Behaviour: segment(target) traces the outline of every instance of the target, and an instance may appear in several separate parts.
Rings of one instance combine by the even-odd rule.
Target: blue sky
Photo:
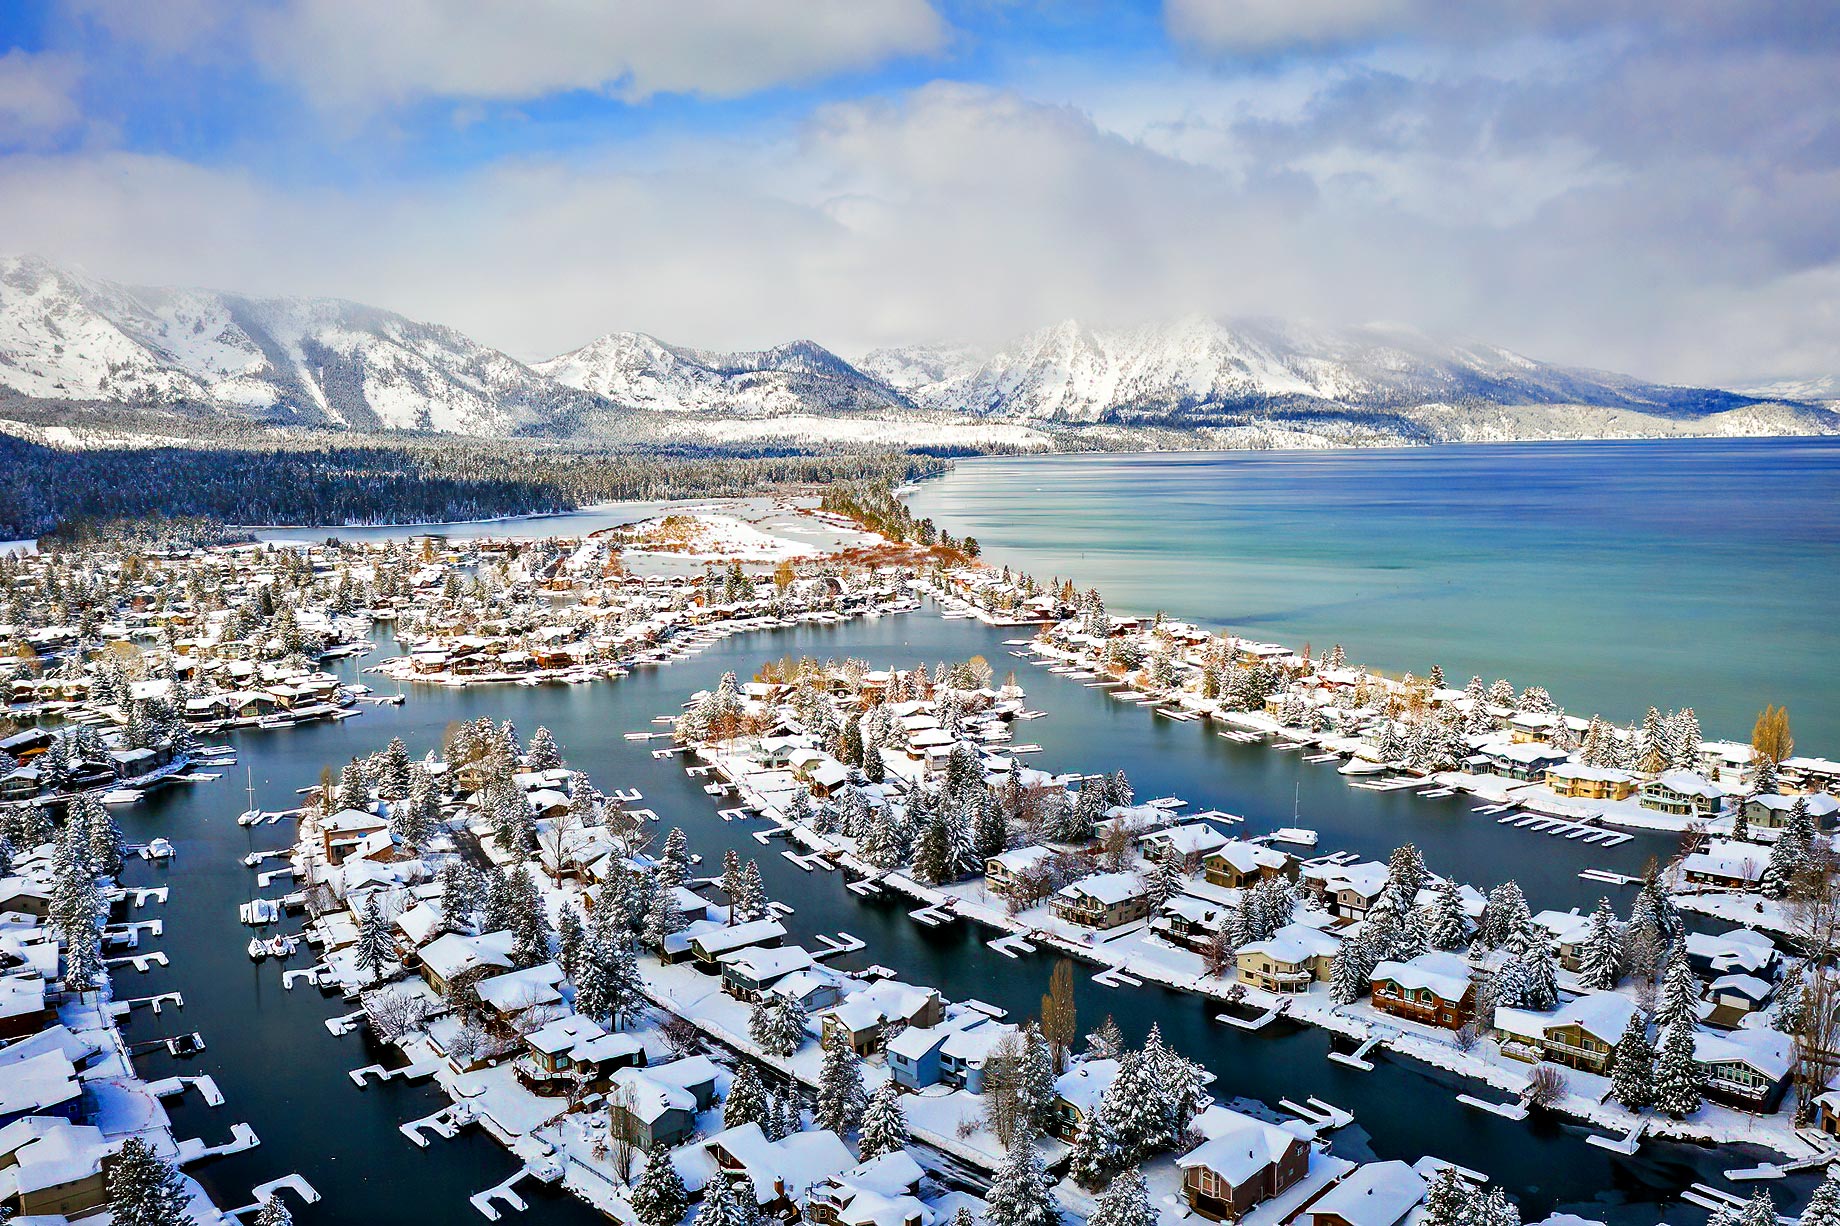
[[[903,0],[388,0],[15,0],[0,9],[0,227],[7,250],[37,253],[111,279],[356,298],[453,325],[526,359],[549,355],[612,329],[642,329],[685,344],[752,346],[806,334],[847,353],[894,341],[957,337],[988,345],[1065,317],[1118,326],[1195,312],[1347,323],[1382,321],[1492,341],[1541,357],[1697,383],[1840,374],[1840,7],[1823,0],[1743,7],[1718,0],[1170,0],[1159,3]]]

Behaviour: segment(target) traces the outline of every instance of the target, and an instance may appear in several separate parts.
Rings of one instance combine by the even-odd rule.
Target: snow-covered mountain
[[[414,429],[489,436],[540,435],[596,441],[660,441],[696,446],[866,444],[957,448],[1281,446],[1696,433],[1840,433],[1840,412],[1784,389],[1757,396],[1655,385],[1619,375],[1554,366],[1484,344],[1436,342],[1403,329],[1318,330],[1268,321],[1224,322],[1200,316],[1130,329],[1098,330],[1067,322],[1029,335],[991,355],[958,344],[879,348],[855,364],[808,340],[754,352],[723,353],[672,345],[642,333],[616,332],[556,358],[528,365],[453,330],[344,300],[260,299],[213,291],[125,287],[30,259],[0,258],[0,400],[33,401],[38,423],[60,424],[56,402],[76,401],[164,411],[167,431],[200,433],[202,419],[359,431]]]
[[[34,398],[104,401],[225,413],[275,423],[362,430],[411,428],[493,436],[547,422],[579,397],[497,350],[480,345],[457,331],[352,302],[329,299],[257,299],[203,290],[128,287],[76,274],[34,259],[0,259],[0,386]]]
[[[536,364],[533,369],[563,385],[602,396],[619,405],[645,410],[751,418],[815,413],[840,414],[907,408],[906,400],[892,388],[815,343],[801,340],[763,351],[724,353],[673,346],[643,333],[615,332],[601,337],[582,348]]]
[[[1187,317],[1171,323],[1108,331],[1092,330],[1071,320],[1032,334],[974,366],[961,365],[903,389],[926,408],[1035,422],[1205,426],[1252,416],[1308,414],[1388,414],[1434,406],[1497,405],[1587,405],[1669,415],[1714,413],[1746,402],[1728,393],[1655,386],[1628,377],[1543,364],[1495,346],[1437,343],[1409,331],[1385,329],[1317,330],[1267,321],[1226,323],[1205,317]],[[877,366],[896,369],[900,360],[882,351]]]

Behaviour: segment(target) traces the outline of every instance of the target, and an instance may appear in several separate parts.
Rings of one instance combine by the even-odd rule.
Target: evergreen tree
[[[1331,999],[1337,1004],[1343,1005],[1355,1003],[1370,990],[1372,973],[1378,961],[1374,956],[1364,935],[1355,935],[1345,940],[1335,959],[1332,969],[1330,989]]]
[[[1109,1114],[1095,1107],[1085,1113],[1076,1132],[1067,1174],[1079,1185],[1090,1190],[1104,1186],[1124,1163],[1124,1154],[1112,1129]]]
[[[1056,1106],[1054,1061],[1051,1046],[1038,1025],[1031,1021],[1025,1025],[1021,1035],[1021,1052],[1016,1063],[1015,1090],[1018,1113],[1029,1128],[1037,1132],[1046,1131]]]
[[[355,961],[359,970],[365,972],[373,985],[380,981],[384,967],[393,960],[395,949],[388,922],[382,917],[375,893],[366,902],[361,918],[355,952]]]
[[[757,1226],[759,1219],[758,1207],[755,1201],[752,1182],[744,1179],[738,1184],[727,1177],[725,1173],[718,1171],[706,1187],[703,1200],[694,1219],[694,1226]]]
[[[1460,1179],[1453,1167],[1445,1165],[1432,1177],[1425,1197],[1423,1214],[1418,1226],[1472,1226],[1471,1218],[1473,1194],[1470,1185]]]
[[[1697,1020],[1696,1002],[1698,998],[1697,983],[1683,949],[1676,948],[1667,964],[1661,997],[1656,1013],[1657,1024],[1664,1029],[1671,1028],[1678,1022],[1684,1021],[1690,1025]]]
[[[806,1037],[806,1016],[802,1005],[792,998],[769,993],[754,1005],[749,1022],[750,1038],[769,1054],[781,1058],[790,1057],[803,1043]]]
[[[1087,1226],[1157,1226],[1160,1217],[1150,1200],[1147,1187],[1139,1169],[1133,1166],[1118,1175],[1100,1198],[1091,1217],[1087,1220]]]
[[[1607,898],[1600,898],[1600,903],[1593,914],[1583,953],[1580,978],[1587,987],[1599,990],[1609,990],[1615,987],[1622,975],[1623,947],[1621,931]]]
[[[908,1125],[900,1100],[899,1088],[891,1077],[882,1083],[870,1097],[863,1116],[860,1150],[860,1157],[865,1161],[887,1154],[903,1150],[909,1141]]]
[[[130,1136],[109,1167],[106,1182],[109,1206],[115,1226],[180,1226],[194,1221],[188,1210],[189,1202],[181,1177],[174,1167],[162,1159],[138,1136]]]
[[[614,1012],[614,986],[611,981],[612,951],[605,937],[590,935],[579,952],[572,977],[575,989],[574,1006],[577,1012],[599,1023],[606,1024]]]
[[[277,1194],[270,1193],[254,1221],[254,1226],[293,1226],[293,1219],[291,1213]]]
[[[573,901],[565,901],[561,908],[557,927],[558,937],[558,963],[567,975],[573,977],[586,941],[586,934],[580,911]]]
[[[766,1117],[768,1102],[765,1090],[752,1062],[743,1060],[737,1069],[722,1107],[723,1128],[735,1128],[750,1122],[762,1123]]]
[[[1654,1051],[1647,1038],[1647,1023],[1641,1012],[1633,1014],[1616,1046],[1613,1059],[1611,1093],[1615,1100],[1630,1111],[1639,1111],[1654,1103]]]
[[[914,877],[923,884],[934,886],[942,885],[952,878],[950,835],[942,812],[931,816],[922,828],[915,845],[912,866]]]
[[[667,1149],[660,1145],[651,1151],[640,1177],[628,1196],[630,1206],[640,1226],[678,1226],[689,1206],[689,1196]],[[719,1177],[716,1182],[726,1182]]]
[[[1462,948],[1468,940],[1468,924],[1459,885],[1452,879],[1443,879],[1437,886],[1432,922],[1427,938],[1430,945],[1438,950],[1453,951]]]
[[[1800,1226],[1840,1226],[1840,1166],[1829,1164],[1826,1176],[1815,1190],[1800,1219]]]
[[[560,769],[562,765],[562,758],[555,739],[548,729],[540,726],[533,735],[527,750],[527,761],[529,769],[535,773]]]
[[[823,1041],[824,1054],[818,1082],[816,1105],[816,1117],[820,1126],[843,1136],[856,1127],[862,1115],[865,1099],[860,1060],[843,1031],[837,1030]]]
[[[1740,1214],[1740,1226],[1778,1226],[1773,1199],[1767,1189],[1759,1188]]]
[[[1675,1119],[1680,1119],[1698,1110],[1702,1103],[1703,1074],[1695,1059],[1694,1027],[1690,1020],[1682,1020],[1664,1029],[1656,1060],[1653,1097],[1655,1106]]]
[[[1004,1161],[997,1172],[987,1197],[985,1219],[989,1226],[1060,1226],[1061,1218],[1054,1201],[1052,1183],[1035,1152],[1032,1139],[1024,1135],[1014,1140],[1009,1147]]]

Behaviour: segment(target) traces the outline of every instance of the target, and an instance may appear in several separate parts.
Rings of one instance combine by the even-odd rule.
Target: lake
[[[1340,642],[1351,660],[1397,674],[1440,665],[1458,688],[1473,674],[1546,686],[1570,714],[1639,721],[1645,705],[1694,708],[1707,735],[1747,740],[1754,715],[1768,702],[1788,705],[1801,752],[1840,757],[1840,658],[1833,626],[1840,599],[1840,439],[1723,439],[1485,445],[1369,450],[1079,455],[967,460],[909,495],[914,510],[981,543],[986,560],[1099,588],[1116,610],[1172,616],[1321,652]]]
[[[1050,716],[1026,725],[1045,768],[1125,769],[1142,797],[1169,795],[1244,815],[1249,833],[1300,820],[1322,832],[1323,847],[1379,856],[1409,838],[1426,848],[1431,866],[1486,886],[1514,874],[1537,906],[1590,906],[1605,887],[1576,878],[1589,863],[1632,871],[1673,841],[1649,835],[1608,851],[1499,827],[1455,798],[1439,801],[1353,790],[1330,767],[1216,737],[1203,725],[1176,725],[1005,656],[1007,631],[926,614],[730,637],[696,657],[606,684],[534,687],[410,687],[410,702],[342,722],[236,735],[241,761],[217,783],[174,787],[119,815],[131,842],[164,834],[179,850],[170,866],[130,863],[129,883],[171,882],[171,903],[143,913],[164,918],[172,966],[119,979],[121,996],[183,991],[184,1012],[134,1013],[129,1040],[200,1029],[209,1048],[193,1061],[143,1056],[146,1076],[211,1072],[230,1100],[212,1111],[189,1095],[173,1107],[180,1134],[222,1139],[232,1121],[249,1121],[263,1145],[194,1169],[224,1204],[241,1204],[250,1185],[292,1170],[305,1174],[326,1200],[297,1214],[302,1224],[471,1219],[465,1197],[509,1175],[514,1162],[475,1130],[420,1151],[396,1132],[399,1123],[432,1113],[445,1101],[434,1088],[396,1083],[356,1090],[344,1073],[379,1058],[360,1033],[335,1039],[322,1024],[351,1007],[305,988],[283,992],[275,964],[251,964],[235,906],[259,893],[242,856],[287,843],[291,826],[238,827],[244,769],[252,771],[262,807],[284,808],[320,774],[401,734],[416,757],[438,745],[449,722],[484,715],[513,721],[524,735],[549,726],[569,761],[605,789],[633,787],[712,864],[729,846],[758,861],[770,896],[797,907],[787,922],[796,940],[847,929],[869,943],[843,966],[888,965],[911,980],[996,1003],[1019,1017],[1037,1012],[1055,957],[1003,958],[984,945],[994,934],[962,922],[935,931],[912,922],[902,901],[858,899],[836,874],[806,874],[751,838],[757,824],[721,822],[711,799],[674,759],[651,759],[649,744],[622,739],[732,668],[743,676],[784,653],[858,657],[884,667],[984,655],[999,667],[1015,663],[1032,705]],[[1626,1226],[1667,1220],[1697,1226],[1704,1214],[1677,1199],[1686,1185],[1755,1160],[1756,1151],[1649,1143],[1630,1158],[1584,1144],[1584,1129],[1537,1118],[1521,1125],[1457,1105],[1453,1089],[1384,1059],[1368,1074],[1326,1061],[1327,1036],[1281,1024],[1250,1035],[1216,1024],[1202,1000],[1152,987],[1108,990],[1077,967],[1076,994],[1082,1031],[1111,1013],[1134,1042],[1156,1023],[1172,1044],[1213,1070],[1217,1097],[1320,1098],[1355,1112],[1357,1123],[1335,1135],[1335,1149],[1350,1158],[1439,1156],[1487,1172],[1520,1201],[1530,1220],[1558,1207]],[[575,1224],[603,1220],[567,1198],[543,1198],[531,1220]],[[1779,1198],[1798,1207],[1809,1185],[1805,1177],[1775,1186]],[[1619,911],[1630,891],[1613,889]],[[357,662],[337,666],[355,680]]]

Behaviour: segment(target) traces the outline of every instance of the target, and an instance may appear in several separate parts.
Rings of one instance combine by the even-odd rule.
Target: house
[[[1681,862],[1682,872],[1687,882],[1741,889],[1751,888],[1759,881],[1770,857],[1770,849],[1759,844],[1733,840],[1709,839],[1701,850],[1688,854]]]
[[[930,1226],[940,1218],[935,1210],[917,1198],[923,1171],[908,1153],[899,1149],[870,1160],[812,1186],[803,1209],[803,1218],[820,1226]]]
[[[1789,815],[1798,802],[1804,805],[1809,816],[1817,829],[1833,826],[1836,813],[1840,813],[1840,798],[1824,793],[1790,796],[1774,793],[1755,793],[1744,797],[1739,810],[1747,824],[1754,828],[1765,829],[1783,829],[1788,823]]]
[[[940,1080],[946,1084],[964,1089],[973,1094],[983,1094],[985,1070],[995,1048],[1006,1040],[1018,1036],[1020,1032],[1014,1024],[989,1021],[951,1030],[939,1051]]]
[[[1056,1096],[1048,1130],[1057,1137],[1070,1143],[1077,1138],[1082,1122],[1098,1105],[1102,1097],[1118,1075],[1120,1062],[1114,1059],[1088,1059],[1074,1066],[1055,1079],[1054,1086]]]
[[[1322,864],[1306,866],[1301,873],[1301,883],[1304,891],[1317,906],[1333,915],[1353,919],[1361,919],[1386,887],[1388,880],[1388,866],[1374,860],[1347,865]]]
[[[721,955],[718,960],[722,968],[723,991],[742,1000],[755,1001],[772,985],[787,976],[817,966],[812,956],[804,947],[795,946],[776,948],[753,947]]]
[[[821,1036],[828,1041],[833,1035],[842,1034],[859,1055],[869,1055],[885,1037],[890,1037],[907,1027],[932,1027],[940,1024],[944,1014],[943,999],[937,989],[916,987],[894,980],[883,980],[853,994],[820,1016]]]
[[[1424,1197],[1428,1186],[1425,1179],[1408,1164],[1396,1160],[1364,1164],[1352,1171],[1303,1212],[1309,1226],[1397,1226]]]
[[[1334,963],[1342,944],[1340,939],[1321,930],[1293,922],[1280,928],[1269,938],[1241,946],[1236,953],[1236,977],[1240,983],[1272,992],[1305,993],[1313,982],[1328,982],[1333,974]]]
[[[764,1218],[786,1221],[797,1215],[797,1200],[816,1186],[837,1177],[858,1164],[838,1135],[824,1128],[795,1132],[777,1141],[768,1139],[758,1123],[749,1123],[719,1132],[700,1146],[715,1164],[717,1178],[725,1178],[751,1193]]]
[[[783,997],[798,1002],[808,1015],[835,1004],[842,998],[845,978],[821,965],[794,972],[774,982],[768,990],[769,994]]]
[[[503,1021],[513,1023],[536,1010],[549,1010],[563,1003],[560,986],[565,977],[564,972],[554,961],[545,961],[536,965],[481,979],[475,985],[474,990],[481,1003],[491,1010]]]
[[[1153,863],[1172,858],[1178,865],[1202,861],[1203,857],[1233,840],[1205,821],[1192,821],[1146,834],[1139,842],[1143,855]]]
[[[1495,1027],[1502,1054],[1534,1064],[1544,1060],[1597,1074],[1609,1072],[1614,1050],[1637,1007],[1630,998],[1613,992],[1590,992],[1566,1002],[1551,1012],[1539,1012],[1498,1006],[1495,1012]]]
[[[106,1206],[108,1200],[103,1166],[119,1144],[106,1142],[97,1127],[76,1124],[55,1116],[18,1119],[0,1130],[0,1201],[12,1201],[20,1215],[76,1219]]]
[[[696,1114],[714,1104],[718,1067],[705,1056],[693,1056],[642,1069],[630,1067],[617,1069],[610,1075],[607,1095],[610,1127],[616,1136],[621,1136],[650,1154],[657,1146],[674,1147],[686,1141],[694,1131]]]
[[[765,947],[777,947],[787,934],[785,928],[778,920],[769,918],[733,925],[716,926],[692,936],[689,941],[689,951],[701,968],[712,973],[720,972],[722,955],[756,946]]]
[[[1242,840],[1228,840],[1202,856],[1202,864],[1206,881],[1216,886],[1245,889],[1277,876],[1295,876],[1295,860],[1289,854],[1275,848]]]
[[[367,836],[388,831],[390,825],[386,817],[356,809],[343,809],[319,819],[317,824],[320,835],[322,854],[329,865],[338,865],[355,852]]]
[[[1381,961],[1371,975],[1373,1006],[1383,1012],[1426,1024],[1453,1030],[1460,1029],[1473,1016],[1475,991],[1469,963],[1454,954],[1432,951],[1406,961]]]
[[[622,1067],[642,1066],[647,1062],[643,1044],[633,1035],[610,1033],[592,1019],[575,1014],[556,1019],[524,1036],[527,1051],[513,1065],[519,1080],[538,1094],[567,1093],[577,1082],[592,1085],[602,1083],[611,1072]]]
[[[1772,940],[1764,934],[1748,929],[1736,929],[1717,935],[1690,931],[1685,935],[1684,948],[1691,969],[1702,978],[1711,980],[1724,975],[1738,973],[1764,978],[1772,976],[1778,960],[1778,952]]]
[[[1134,873],[1113,872],[1094,874],[1063,887],[1053,899],[1053,910],[1058,917],[1070,923],[1101,930],[1113,928],[1141,919],[1148,913],[1149,903],[1142,879]]]
[[[927,1028],[909,1027],[888,1040],[885,1046],[886,1061],[891,1077],[898,1086],[909,1091],[919,1091],[940,1082],[940,1051],[953,1032],[941,1027]]]
[[[1020,881],[1043,867],[1056,854],[1050,849],[1037,844],[1007,851],[987,859],[985,868],[987,890],[1001,896],[1010,896]]]
[[[8,1064],[4,1077],[0,1077],[0,1128],[28,1116],[45,1115],[74,1120],[78,1114],[83,1093],[74,1064],[62,1051],[50,1050]]]
[[[56,1008],[47,1000],[46,980],[36,973],[22,973],[0,977],[0,1042],[35,1034],[57,1022]]]
[[[1549,769],[1567,764],[1569,754],[1550,745],[1537,742],[1488,745],[1464,763],[1475,773],[1491,773],[1507,779],[1531,782],[1544,780]]]
[[[1792,1037],[1768,1027],[1721,1032],[1698,1030],[1695,1034],[1695,1060],[1704,1074],[1705,1097],[1756,1114],[1772,1114],[1780,1105],[1793,1068]]]
[[[1588,766],[1572,762],[1566,762],[1547,769],[1544,780],[1547,787],[1561,797],[1581,799],[1624,800],[1637,791],[1637,780],[1633,773],[1613,768]]]
[[[1196,952],[1204,952],[1214,941],[1217,935],[1232,919],[1232,912],[1227,906],[1186,894],[1179,894],[1166,901],[1160,915],[1150,923],[1151,929],[1173,942]]]
[[[1311,1133],[1303,1124],[1272,1124],[1224,1107],[1212,1107],[1196,1122],[1209,1136],[1203,1143],[1176,1160],[1183,1173],[1183,1195],[1191,1210],[1213,1221],[1238,1221],[1253,1207],[1279,1195],[1308,1175]]]
[[[1730,1028],[1737,1027],[1745,1016],[1762,1008],[1769,1000],[1773,992],[1773,985],[1752,975],[1733,973],[1717,977],[1707,986],[1706,997],[1714,1007],[1707,1020],[1712,1025]]]
[[[446,934],[429,943],[421,952],[421,974],[432,990],[443,996],[448,995],[452,986],[460,977],[490,970],[512,968],[510,953],[515,937],[508,929],[476,936],[457,933]]]
[[[1575,908],[1570,911],[1542,910],[1532,916],[1532,924],[1548,933],[1552,947],[1557,951],[1561,965],[1574,972],[1581,970],[1592,924],[1591,916],[1581,915]]]
[[[1725,795],[1724,789],[1694,772],[1676,770],[1663,773],[1642,790],[1638,801],[1642,807],[1671,815],[1697,820],[1709,820],[1719,815]]]

